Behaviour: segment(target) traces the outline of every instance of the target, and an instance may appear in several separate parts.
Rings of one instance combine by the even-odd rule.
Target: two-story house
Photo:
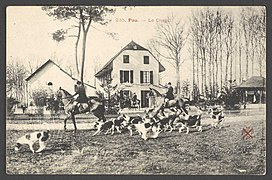
[[[102,83],[108,79],[112,79],[112,84],[117,84],[122,96],[125,94],[131,97],[134,92],[137,96],[141,103],[141,107],[148,107],[149,105],[147,95],[149,92],[149,87],[155,88],[160,91],[165,91],[164,87],[160,86],[159,81],[159,73],[166,70],[163,66],[152,54],[149,50],[139,45],[133,41],[132,41],[123,48],[112,58],[102,67],[102,69],[95,74],[95,77]]]

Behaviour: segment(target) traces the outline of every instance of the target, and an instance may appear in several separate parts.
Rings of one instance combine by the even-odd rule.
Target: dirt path
[[[38,124],[6,124],[6,130],[39,130],[46,129],[47,127],[52,130],[63,130],[63,123],[48,123],[47,125],[40,123],[42,124]],[[252,117],[255,117],[256,120],[261,120],[259,121],[265,120],[265,115],[256,115],[254,116],[244,116],[230,117],[226,117],[225,120],[225,124],[228,124],[237,121],[242,122],[240,121],[245,121],[252,120]],[[93,129],[94,127],[94,123],[82,123],[78,122],[77,124],[77,128],[80,129]],[[204,118],[202,121],[202,124],[210,124],[211,122],[212,121],[208,118]],[[67,129],[72,129],[74,128],[72,123],[67,122]]]

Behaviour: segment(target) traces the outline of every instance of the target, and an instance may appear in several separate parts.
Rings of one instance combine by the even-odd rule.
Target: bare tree
[[[8,97],[12,97],[16,99],[14,100],[21,101],[23,100],[25,84],[25,81],[24,81],[27,75],[27,71],[26,68],[22,62],[17,59],[13,59],[7,64],[6,73],[6,92]]]
[[[239,65],[239,83],[243,82],[242,81],[242,41],[241,34],[242,36],[241,32],[241,28],[239,25],[238,28],[237,39],[239,43],[238,44],[238,49]]]
[[[249,59],[250,47],[249,48],[250,42],[251,34],[249,30],[250,26],[248,18],[248,14],[250,13],[251,9],[252,8],[243,8],[241,14],[241,23],[243,28],[244,42],[245,42],[244,44],[246,60],[246,65],[245,69],[246,67],[245,74],[246,78],[248,78],[249,63]]]
[[[225,43],[226,62],[225,67],[225,82],[229,81],[228,80],[228,74],[231,81],[232,79],[232,71],[231,73],[232,68],[232,64],[231,59],[230,61],[233,51],[233,36],[234,20],[230,13],[229,14],[225,16],[224,23],[224,32],[223,30],[225,37],[224,39]],[[231,72],[230,73],[230,74],[227,73]],[[229,69],[231,70],[228,70]]]
[[[263,7],[259,10],[258,15],[256,22],[256,37],[255,35],[257,45],[257,49],[258,49],[257,53],[258,59],[257,63],[259,64],[259,75],[262,76],[263,76],[263,70],[265,70],[264,66],[265,64],[265,60],[266,44],[266,14],[265,7]]]
[[[156,51],[162,58],[168,62],[174,67],[176,71],[177,93],[181,92],[180,76],[181,70],[180,72],[180,67],[181,65],[184,61],[181,56],[181,51],[185,44],[186,39],[187,37],[185,33],[184,24],[182,24],[182,20],[177,18],[173,15],[169,17],[167,17],[167,21],[162,22],[157,25],[156,28],[157,32],[156,41],[162,49],[162,51],[160,51],[156,50]]]

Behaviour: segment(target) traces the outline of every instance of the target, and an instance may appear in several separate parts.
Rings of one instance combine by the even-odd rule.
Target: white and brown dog
[[[140,133],[142,138],[145,140],[147,140],[149,138],[157,138],[160,132],[161,132],[161,128],[160,125],[153,120],[152,121],[152,118],[150,122],[146,122],[135,124],[134,125],[139,133]]]
[[[194,128],[194,127],[198,129],[199,132],[203,132],[202,131],[201,121],[202,111],[199,110],[199,114],[197,115],[189,115],[187,114],[183,111],[182,111],[177,120],[177,124],[181,124],[181,128],[180,126],[179,131],[180,132],[184,129],[186,128],[186,134],[188,134],[190,130],[190,127]]]
[[[38,153],[45,149],[46,147],[46,141],[48,140],[49,136],[49,132],[48,130],[46,131],[39,131],[31,133],[29,133],[19,138],[17,141],[14,149],[16,150],[14,151],[19,151],[20,148],[25,144],[29,145],[30,150],[34,153]],[[35,142],[39,142],[39,149],[35,151],[33,148],[34,143],[37,143]]]
[[[214,108],[209,108],[207,113],[208,113],[213,121],[211,125],[211,126],[215,128],[218,127],[219,127],[220,130],[223,127],[224,119],[225,121],[224,117],[223,108],[221,107],[216,107]]]
[[[113,135],[115,126],[114,125],[114,119],[116,118],[113,118],[108,121],[104,122],[100,121],[96,122],[95,126],[97,129],[97,131],[92,135],[94,136],[99,134],[100,133],[104,131],[106,131],[105,134],[107,134],[111,132],[111,135]]]
[[[143,118],[139,115],[134,116],[130,116],[123,114],[125,115],[122,115],[125,121],[126,119],[126,122],[124,123],[123,121],[123,125],[125,124],[125,125],[124,128],[128,130],[130,132],[130,136],[134,135],[133,134],[133,130],[134,130],[138,131],[139,135],[141,135],[141,134],[138,130],[135,126],[135,124],[139,124],[144,122],[144,118]]]
[[[121,130],[127,127],[130,119],[130,117],[124,114],[122,114],[117,117],[118,118],[113,119],[114,128],[113,132],[116,128],[117,132],[122,133]]]

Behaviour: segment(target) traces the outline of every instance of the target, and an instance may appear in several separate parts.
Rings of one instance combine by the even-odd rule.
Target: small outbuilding
[[[266,101],[266,78],[259,76],[253,76],[248,79],[240,84],[235,88],[241,91],[243,95],[244,102],[255,103],[265,103]]]
[[[49,59],[34,72],[28,77],[26,79],[26,90],[25,94],[27,105],[29,106],[31,101],[32,101],[31,95],[33,91],[33,90],[42,88],[47,90],[49,94],[51,94],[56,91],[61,87],[66,90],[71,94],[74,94],[74,85],[79,80],[73,77],[54,62],[53,61]],[[96,94],[96,88],[84,82],[85,86],[87,95],[91,96]]]

